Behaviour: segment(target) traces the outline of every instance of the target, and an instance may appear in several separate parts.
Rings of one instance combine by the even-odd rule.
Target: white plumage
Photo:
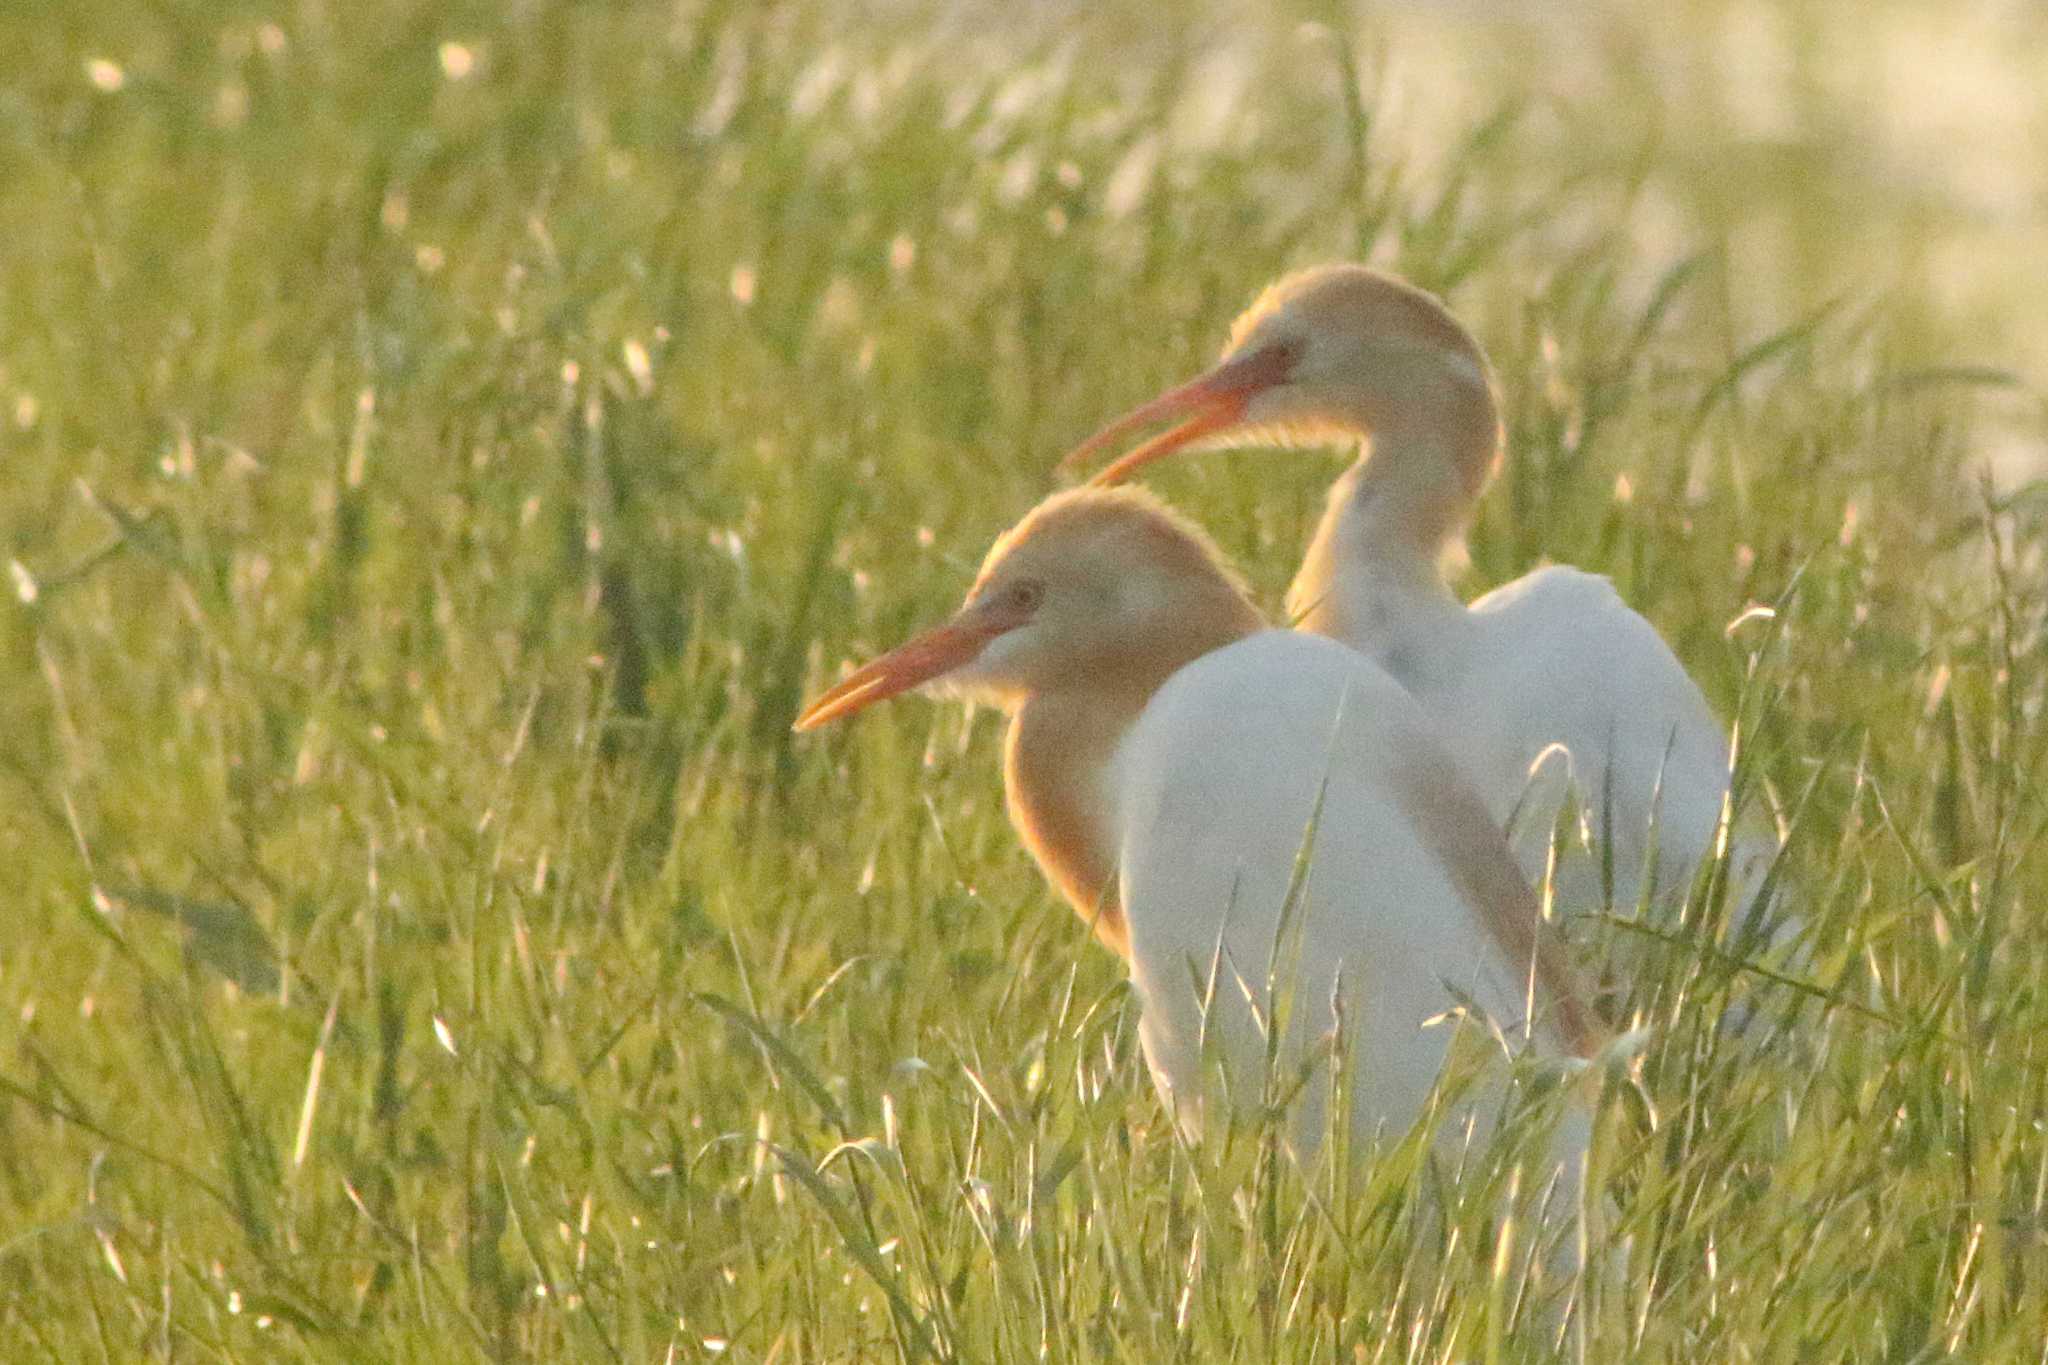
[[[1156,1084],[1186,1128],[1202,1127],[1201,1050],[1204,1025],[1229,1050],[1227,1071],[1240,1093],[1264,1079],[1268,973],[1275,958],[1298,957],[1287,1043],[1273,1079],[1284,1086],[1342,1015],[1348,1049],[1366,1080],[1354,1090],[1354,1137],[1398,1136],[1423,1109],[1459,1023],[1446,1016],[1468,1001],[1515,1038],[1527,1013],[1533,963],[1510,947],[1488,917],[1516,917],[1532,935],[1536,908],[1490,821],[1412,698],[1381,670],[1333,641],[1289,631],[1266,631],[1207,655],[1175,672],[1135,723],[1120,755],[1121,898],[1129,919],[1132,976],[1145,1003],[1141,1035]],[[1296,1147],[1311,1148],[1323,1129],[1321,1079],[1307,1088],[1293,1122]],[[1567,1051],[1555,1012],[1538,1015],[1547,1048]],[[1295,918],[1283,936],[1283,908]]]
[[[1134,490],[1080,490],[1050,499],[998,542],[960,613],[831,687],[797,722],[808,730],[909,688],[935,682],[998,702],[1011,716],[1004,777],[1013,821],[1047,873],[1103,938],[1127,956],[1140,1004],[1143,1050],[1162,1095],[1183,1126],[1199,1130],[1219,1099],[1204,1068],[1204,1030],[1232,1101],[1257,1104],[1270,1075],[1288,1079],[1342,1021],[1351,1065],[1352,1131],[1358,1140],[1404,1132],[1421,1113],[1452,1041],[1461,1004],[1475,1005],[1510,1039],[1526,1038],[1533,1000],[1536,1040],[1549,1052],[1589,1050],[1590,1019],[1498,828],[1413,697],[1369,659],[1327,638],[1266,628],[1200,533]],[[1292,1142],[1306,1154],[1323,1133],[1324,1067],[1294,1115]],[[1277,961],[1280,993],[1293,1001],[1276,1068],[1267,1069],[1268,977]],[[1561,1153],[1571,1175],[1584,1137],[1578,1126]]]
[[[1371,649],[1433,717],[1505,828],[1526,875],[1541,881],[1558,809],[1575,794],[1595,834],[1607,842],[1613,871],[1602,868],[1596,849],[1568,854],[1556,868],[1554,894],[1559,905],[1579,911],[1607,904],[1609,874],[1614,902],[1632,910],[1653,875],[1652,900],[1682,895],[1699,864],[1713,853],[1729,783],[1730,751],[1722,728],[1698,688],[1652,626],[1624,602],[1607,579],[1565,566],[1546,566],[1486,594],[1421,640],[1411,641],[1398,623],[1388,622]],[[1770,826],[1755,813],[1736,827],[1731,867],[1737,905],[1746,905],[1758,888],[1777,848]]]
[[[1450,592],[1438,565],[1460,533],[1499,456],[1499,422],[1484,359],[1471,335],[1428,294],[1363,266],[1330,266],[1289,277],[1270,288],[1237,323],[1219,366],[1105,427],[1068,457],[1077,460],[1145,423],[1174,416],[1187,419],[1119,460],[1095,482],[1114,483],[1163,455],[1279,436],[1339,437],[1364,443],[1359,460],[1337,482],[1288,601],[1301,627],[1336,638],[1374,660],[1411,693],[1462,765],[1496,821],[1510,825],[1517,860],[1533,883],[1546,877],[1553,825],[1571,789],[1612,861],[1612,905],[1631,909],[1645,891],[1659,899],[1681,892],[1715,844],[1730,783],[1726,732],[1664,640],[1602,578],[1560,566],[1540,569],[1465,606]],[[1753,808],[1735,828],[1731,859],[1738,905],[1753,898],[1778,848],[1769,820]],[[1561,909],[1582,912],[1609,905],[1606,870],[1582,852],[1560,863],[1554,884]]]

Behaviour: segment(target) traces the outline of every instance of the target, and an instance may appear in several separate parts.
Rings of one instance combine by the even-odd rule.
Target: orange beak
[[[1029,621],[1031,613],[994,600],[964,609],[952,619],[932,628],[866,664],[814,699],[796,719],[793,728],[800,732],[818,728],[942,676],[976,659],[991,640]]]
[[[1070,471],[1104,447],[1136,429],[1156,421],[1183,416],[1187,419],[1129,452],[1090,480],[1092,487],[1119,484],[1148,463],[1244,423],[1249,405],[1258,394],[1288,380],[1297,357],[1297,348],[1283,343],[1264,347],[1226,360],[1205,374],[1167,392],[1105,426],[1066,455],[1058,467]]]

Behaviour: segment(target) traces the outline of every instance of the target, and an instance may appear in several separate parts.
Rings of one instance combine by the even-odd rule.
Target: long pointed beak
[[[948,621],[929,629],[860,668],[813,700],[796,719],[793,728],[799,732],[815,729],[924,684],[975,660],[991,640],[1023,623],[1023,619],[971,607]]]
[[[1226,360],[1208,372],[1165,393],[1110,423],[1069,452],[1059,464],[1063,471],[1072,470],[1104,448],[1140,427],[1165,419],[1186,416],[1186,420],[1140,445],[1090,480],[1091,485],[1106,486],[1122,482],[1146,464],[1243,423],[1250,403],[1258,394],[1288,379],[1296,359],[1295,348],[1283,344],[1266,346]]]

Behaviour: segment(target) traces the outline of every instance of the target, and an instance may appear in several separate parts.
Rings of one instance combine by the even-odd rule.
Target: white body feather
[[[1607,579],[1564,566],[1541,568],[1476,600],[1469,609],[1470,630],[1437,657],[1463,655],[1466,666],[1441,679],[1427,676],[1428,660],[1405,683],[1438,717],[1499,818],[1523,799],[1512,840],[1524,869],[1539,874],[1558,807],[1567,798],[1565,767],[1531,781],[1531,769],[1549,746],[1561,744],[1569,757],[1569,780],[1584,801],[1595,832],[1610,845],[1616,903],[1632,908],[1646,887],[1656,899],[1682,892],[1701,862],[1712,855],[1729,787],[1730,754],[1725,732],[1701,692],[1655,629],[1624,602]],[[1731,860],[1735,903],[1748,905],[1777,851],[1776,835],[1760,817],[1736,825]],[[1592,857],[1577,857],[1560,868],[1559,893],[1564,903],[1584,908],[1603,904],[1603,873]]]
[[[1530,963],[1511,961],[1453,873],[1462,845],[1476,838],[1506,856],[1497,832],[1414,699],[1379,667],[1333,641],[1302,633],[1269,630],[1182,667],[1156,694],[1122,744],[1115,767],[1122,903],[1129,927],[1133,979],[1142,1001],[1141,1039],[1156,1085],[1184,1128],[1198,1130],[1212,1096],[1201,1059],[1205,1032],[1236,1102],[1257,1102],[1267,1072],[1260,1018],[1282,917],[1303,848],[1310,849],[1297,907],[1299,948],[1290,1027],[1275,1074],[1291,1078],[1309,1049],[1343,1019],[1350,1058],[1353,1136],[1398,1138],[1422,1112],[1460,1024],[1442,1016],[1469,1000],[1517,1039],[1529,996]],[[1293,1126],[1297,1149],[1312,1148],[1323,1130],[1324,1084],[1306,1091]],[[1403,783],[1440,787],[1421,806]],[[1575,1171],[1583,1130],[1563,1159]]]
[[[1632,911],[1647,890],[1653,900],[1681,896],[1702,861],[1713,853],[1730,781],[1730,753],[1724,731],[1696,685],[1651,624],[1627,605],[1605,578],[1560,565],[1539,569],[1483,596],[1466,609],[1444,611],[1433,597],[1405,600],[1368,559],[1339,565],[1329,586],[1328,633],[1379,662],[1415,697],[1511,839],[1517,860],[1534,885],[1542,885],[1559,808],[1575,795],[1597,839],[1593,850],[1567,849],[1554,874],[1555,903],[1567,914],[1609,907],[1608,870],[1594,854],[1604,840],[1611,867],[1613,909]],[[1731,852],[1732,900],[1740,911],[1752,902],[1777,851],[1775,832],[1759,813],[1737,823]]]

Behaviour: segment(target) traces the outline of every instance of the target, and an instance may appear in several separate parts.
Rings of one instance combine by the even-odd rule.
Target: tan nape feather
[[[1533,974],[1538,1007],[1563,1044],[1576,1056],[1591,1056],[1602,1043],[1602,1033],[1555,929],[1543,920],[1540,904],[1485,807],[1463,783],[1448,780],[1434,756],[1412,753],[1398,756],[1391,778],[1408,814],[1510,963]]]
[[[1243,578],[1203,527],[1139,485],[1108,487],[1085,486],[1054,493],[998,538],[987,553],[975,585],[977,589],[1007,557],[1028,543],[1072,537],[1078,539],[1094,534],[1106,536],[1137,536],[1169,566],[1197,577],[1219,577],[1240,595],[1248,595]]]
[[[1043,871],[1104,944],[1128,960],[1130,953],[1128,932],[1118,897],[1116,851],[1104,843],[1104,833],[1113,827],[1114,814],[1103,782],[1117,742],[1136,714],[1124,706],[1103,707],[1072,699],[1035,698],[1012,719],[1005,745],[1005,793],[1013,825]]]
[[[1376,316],[1380,330],[1402,333],[1448,354],[1461,355],[1483,363],[1483,355],[1475,339],[1439,299],[1419,287],[1368,266],[1342,263],[1311,267],[1288,275],[1268,286],[1232,325],[1228,349],[1235,350],[1274,313],[1293,307],[1306,326],[1313,328],[1332,315]]]

